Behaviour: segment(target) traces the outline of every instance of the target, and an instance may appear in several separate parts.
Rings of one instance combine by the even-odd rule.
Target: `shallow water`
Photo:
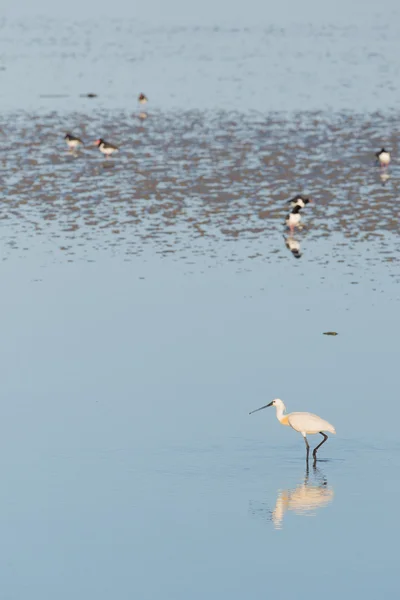
[[[3,586],[10,598],[35,597],[108,596],[233,597],[296,594],[312,577],[315,588],[325,588],[325,598],[334,598],[345,589],[368,598],[395,590],[395,535],[400,521],[393,500],[400,490],[397,475],[400,456],[397,428],[397,360],[399,299],[398,222],[393,213],[397,187],[396,163],[383,186],[372,156],[361,148],[375,146],[380,117],[300,115],[292,122],[269,116],[252,121],[242,115],[156,114],[141,125],[126,115],[35,115],[22,113],[1,123],[9,145],[3,157],[1,228],[3,410],[2,473]],[[284,398],[289,410],[312,410],[335,424],[338,433],[321,449],[317,472],[306,473],[302,437],[278,425],[272,410],[248,416],[249,411],[277,396]],[[90,145],[76,157],[66,153],[60,130],[85,122],[85,141],[112,121],[113,140],[124,140],[119,155],[107,161]],[[304,229],[295,233],[303,255],[297,260],[285,246],[286,199],[304,186],[314,201],[303,211]],[[305,164],[311,136],[316,148]],[[379,559],[371,559],[379,546]]]
[[[122,105],[112,92],[106,101],[82,99],[39,99],[39,84],[12,108],[15,90],[1,88],[0,231],[2,410],[2,493],[0,497],[2,599],[93,598],[210,598],[307,597],[311,588],[326,598],[361,596],[366,600],[394,595],[396,588],[400,447],[397,424],[400,412],[396,394],[399,322],[398,116],[387,94],[381,110],[357,111],[357,85],[339,89],[335,111],[328,111],[325,97],[307,110],[290,99],[290,114],[254,104],[255,111],[222,101],[230,96],[229,80],[219,88],[218,110],[209,110],[182,81],[195,106],[151,101],[145,121],[129,103],[128,89]],[[280,396],[290,410],[312,410],[335,425],[337,432],[321,449],[317,467],[306,469],[302,436],[276,422],[273,408],[250,416],[248,412]],[[313,200],[302,212],[302,227],[291,237],[300,245],[300,259],[291,254],[285,220],[288,199],[302,191]],[[37,61],[42,67],[53,60],[35,26],[26,24],[27,40],[39,36]],[[91,142],[100,136],[120,146],[120,153],[106,161]],[[67,130],[83,137],[86,145],[76,156],[67,152],[63,138]],[[376,167],[374,152],[384,145],[391,149],[394,161],[386,172]],[[65,58],[60,80],[65,86],[74,63],[88,65],[79,55]],[[27,71],[34,54],[9,61]],[[163,31],[154,33],[153,47],[162,47]],[[372,74],[366,88],[381,85]],[[191,54],[188,59],[194,74],[198,64]],[[390,36],[391,23],[380,37]],[[89,38],[96,28],[87,24]],[[311,447],[320,441],[310,435]]]
[[[55,9],[52,17],[40,15],[39,6],[43,0],[34,3],[39,16],[7,15],[0,20],[0,106],[12,110],[16,108],[51,110],[67,109],[81,111],[103,108],[135,110],[137,95],[143,91],[148,95],[152,107],[159,110],[211,109],[276,111],[345,110],[374,112],[399,109],[398,25],[400,14],[397,0],[386,0],[384,10],[371,0],[348,2],[340,0],[330,7],[308,0],[298,5],[293,2],[282,2],[268,7],[260,0],[254,0],[246,5],[218,0],[203,2],[203,14],[190,3],[181,2],[179,10],[173,8],[180,0],[172,0],[160,10],[151,11],[152,0],[137,9],[135,4],[131,4],[131,14],[122,19],[106,1],[110,18],[101,17],[99,2],[89,2],[94,8],[88,16],[83,9],[72,12],[71,2],[64,7],[69,16],[57,18],[64,6],[48,1]],[[97,98],[87,99],[87,93],[95,93]]]

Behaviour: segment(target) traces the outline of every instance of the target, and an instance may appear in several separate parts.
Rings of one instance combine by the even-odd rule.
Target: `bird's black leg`
[[[310,449],[308,442],[308,441],[305,435],[303,435],[306,446],[307,451],[306,454],[306,461],[308,465],[309,455],[309,447]]]
[[[313,451],[314,463],[314,465],[317,459],[316,454],[318,449],[325,443],[328,438],[328,436],[322,432],[319,432],[324,438],[322,442],[318,445],[316,447]]]

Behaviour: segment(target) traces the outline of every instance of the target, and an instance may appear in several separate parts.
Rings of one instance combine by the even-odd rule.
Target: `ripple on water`
[[[363,261],[397,263],[399,251],[398,187],[396,159],[384,177],[374,163],[374,151],[383,145],[391,149],[395,158],[398,150],[396,136],[381,138],[381,131],[397,131],[400,125],[396,116],[312,113],[301,113],[292,115],[226,112],[202,113],[198,111],[159,113],[150,114],[145,124],[122,112],[96,111],[90,114],[71,113],[63,116],[54,112],[47,115],[20,113],[0,121],[0,128],[6,134],[7,145],[2,158],[2,202],[0,217],[6,226],[2,229],[3,242],[26,246],[26,235],[43,236],[57,241],[57,250],[68,248],[71,256],[77,246],[117,248],[128,255],[153,245],[157,252],[184,255],[187,251],[210,256],[225,244],[229,246],[229,259],[235,259],[233,244],[244,240],[246,256],[266,260],[291,259],[284,221],[288,208],[284,201],[299,192],[309,194],[314,202],[303,211],[303,229],[295,233],[295,242],[308,249],[319,239],[331,241],[331,256],[308,255],[309,261],[345,260],[344,250],[359,248]],[[120,146],[120,153],[107,162],[90,143],[100,135]],[[86,144],[76,157],[67,152],[63,138],[66,129],[82,137]],[[239,250],[236,260],[244,258]]]

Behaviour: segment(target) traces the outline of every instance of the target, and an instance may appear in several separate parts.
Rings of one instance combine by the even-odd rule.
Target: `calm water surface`
[[[197,96],[184,78],[177,86],[178,100],[154,100],[144,121],[138,118],[134,86],[115,86],[124,96],[120,102],[111,85],[93,102],[77,97],[90,86],[71,89],[67,82],[74,64],[89,69],[94,54],[81,55],[76,43],[71,54],[59,58],[65,69],[55,79],[44,69],[29,98],[23,95],[30,66],[52,64],[56,39],[47,46],[41,30],[49,24],[6,22],[2,59],[8,66],[0,75],[17,83],[2,89],[0,184],[2,419],[0,526],[1,597],[7,600],[91,598],[191,599],[306,598],[312,588],[327,599],[392,597],[397,588],[398,513],[400,446],[398,434],[399,240],[398,94],[386,86],[384,105],[378,106],[374,94],[397,67],[389,57],[385,74],[373,72],[361,89],[367,108],[358,106],[359,85],[343,61],[338,67],[350,83],[337,83],[334,110],[329,110],[328,93],[307,107],[308,79],[298,75],[299,105],[283,90],[273,93],[271,107],[253,101],[252,85],[261,86],[250,76],[249,103],[243,87],[246,71],[238,69],[237,99],[231,102],[230,65],[211,105]],[[338,432],[322,447],[317,468],[306,469],[302,436],[278,424],[273,409],[249,416],[247,412],[280,396],[291,410],[312,410],[334,424]],[[179,52],[181,35],[185,44],[194,43],[188,32],[153,31],[154,64],[166,38],[174,51],[168,60],[175,75],[182,59],[195,74],[199,60]],[[288,199],[300,190],[314,200],[302,213],[304,227],[289,238],[284,224]],[[222,30],[211,33],[229,56],[237,51],[258,73],[255,61]],[[121,146],[119,154],[106,162],[91,142],[100,136]],[[384,174],[374,164],[374,152],[384,144],[393,152],[393,163]],[[83,137],[86,145],[75,157],[66,151],[63,136],[67,130]],[[370,27],[382,44],[397,45],[389,18],[384,29],[371,22]],[[360,76],[385,58],[359,56],[353,70]],[[343,39],[339,58],[350,42],[342,30],[331,29],[329,35]],[[118,53],[114,47],[98,69],[112,68]],[[46,80],[48,92],[68,94],[69,98],[40,99]],[[209,51],[204,30],[197,39],[199,56]],[[12,32],[27,32],[17,56]],[[249,44],[262,43],[243,29],[238,33]],[[86,24],[89,49],[98,25]],[[301,255],[298,259],[288,250],[289,241],[298,243]],[[222,64],[204,60],[222,78]],[[292,53],[281,61],[297,72]],[[299,33],[311,46],[314,34],[302,29]],[[334,58],[325,56],[326,65],[336,69]],[[321,68],[299,59],[306,69]],[[146,56],[136,62],[147,70]],[[127,36],[130,25],[118,25]],[[322,335],[336,330],[336,338]]]

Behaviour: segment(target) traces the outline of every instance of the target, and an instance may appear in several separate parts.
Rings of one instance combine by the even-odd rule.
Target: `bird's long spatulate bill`
[[[264,406],[254,410],[249,413],[250,414],[252,414],[256,412],[271,406],[273,405],[273,401],[268,404]]]

